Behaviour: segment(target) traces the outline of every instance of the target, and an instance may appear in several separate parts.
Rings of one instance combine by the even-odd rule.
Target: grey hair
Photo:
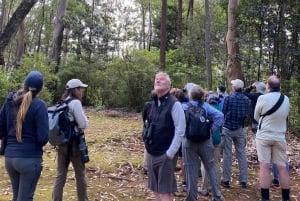
[[[166,78],[168,82],[170,87],[171,87],[171,81],[170,76],[165,72],[161,71],[155,74],[158,75],[163,75],[165,78],[166,76]]]
[[[194,84],[188,92],[189,99],[191,100],[198,101],[202,101],[205,93],[203,89],[198,85]]]

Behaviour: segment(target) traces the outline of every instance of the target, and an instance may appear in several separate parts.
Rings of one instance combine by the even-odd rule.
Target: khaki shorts
[[[269,163],[274,163],[281,166],[285,166],[288,160],[286,152],[287,144],[285,140],[280,141],[268,140],[256,139],[256,145],[258,157],[258,159],[260,162]]]

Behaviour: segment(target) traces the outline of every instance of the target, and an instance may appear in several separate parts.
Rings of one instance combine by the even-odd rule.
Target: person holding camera
[[[83,109],[81,101],[84,94],[84,90],[88,85],[84,84],[78,79],[72,79],[67,82],[65,91],[61,99],[64,100],[73,99],[68,103],[69,110],[68,114],[70,121],[75,123],[74,130],[74,135],[68,143],[57,147],[58,156],[57,159],[57,174],[52,196],[53,201],[63,201],[63,190],[66,180],[68,169],[70,162],[72,163],[74,169],[76,181],[78,201],[88,201],[87,192],[87,185],[86,176],[85,163],[89,161],[87,147],[85,142],[83,130],[88,127],[88,121]]]

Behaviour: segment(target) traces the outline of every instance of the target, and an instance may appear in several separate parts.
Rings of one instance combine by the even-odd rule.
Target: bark
[[[187,18],[191,17],[192,20],[193,18],[193,12],[194,4],[194,0],[189,0],[188,10],[187,14]]]
[[[148,6],[149,10],[149,25],[148,30],[149,28],[148,41],[148,51],[151,51],[152,37],[152,19],[151,17],[152,13],[151,6],[152,8],[151,0],[149,0],[149,8]]]
[[[230,81],[233,79],[239,79],[244,80],[244,77],[242,72],[241,65],[239,59],[239,51],[238,36],[239,38],[238,31],[238,26],[237,22],[238,14],[237,16],[238,6],[238,0],[229,0],[228,7],[228,29],[226,37],[227,49],[228,57],[227,61],[226,74],[228,86],[230,86]]]
[[[146,43],[145,34],[146,36],[145,32],[145,28],[146,14],[146,9],[144,4],[142,2],[141,5],[142,18],[142,22],[141,37],[142,49],[146,49]]]
[[[13,14],[11,18],[7,24],[3,32],[0,37],[0,65],[5,65],[4,54],[5,49],[6,47],[9,43],[14,33],[15,34],[16,33],[26,16],[37,1],[38,0],[23,0],[16,10]]]
[[[177,24],[177,40],[176,42],[178,46],[180,46],[182,38],[182,2],[183,4],[182,0],[178,0],[178,9]]]
[[[40,52],[41,42],[41,41],[43,30],[45,18],[45,2],[46,1],[42,0],[42,23],[40,25],[38,36],[37,46],[37,50],[38,54]]]
[[[25,50],[25,25],[24,21],[23,21],[19,29],[18,38],[18,40],[16,52],[16,58],[14,64],[15,64],[15,68],[18,69],[20,65],[20,62]]]
[[[211,27],[211,20],[210,13],[209,0],[205,0],[205,13],[206,17],[205,28],[205,48],[206,62],[207,78],[207,82],[208,90],[211,90],[212,88],[212,78],[211,61],[211,45],[210,47],[211,41],[211,37],[210,33]]]
[[[62,22],[62,19],[65,14],[67,6],[67,0],[60,0],[58,7],[57,12],[53,34],[52,43],[52,48],[51,52],[52,52],[50,56],[50,60],[55,63],[55,73],[58,72],[58,67],[60,63],[60,61],[62,46],[63,36],[64,26]]]
[[[165,69],[166,63],[165,64],[166,56],[166,50],[167,36],[166,31],[167,33],[166,23],[167,25],[167,0],[162,0],[161,20],[160,40],[160,69],[163,70]]]
[[[2,5],[1,11],[0,26],[0,32],[1,34],[3,30],[7,21],[6,6],[6,0],[2,0],[2,4],[1,7]]]

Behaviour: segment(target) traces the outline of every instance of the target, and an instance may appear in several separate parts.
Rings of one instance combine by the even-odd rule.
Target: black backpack
[[[188,109],[185,111],[187,124],[186,125],[186,138],[193,142],[201,142],[205,141],[209,139],[211,135],[210,132],[210,123],[207,117],[205,109],[203,107],[203,103],[199,103],[198,106],[194,106],[190,103],[188,103]]]
[[[68,105],[70,101],[75,100],[72,98],[69,99],[60,101],[53,106],[48,107],[49,130],[49,143],[54,146],[57,146],[65,144],[69,142],[74,135],[75,133],[74,126],[75,128],[75,122],[71,122],[68,117],[68,113],[69,109]]]

